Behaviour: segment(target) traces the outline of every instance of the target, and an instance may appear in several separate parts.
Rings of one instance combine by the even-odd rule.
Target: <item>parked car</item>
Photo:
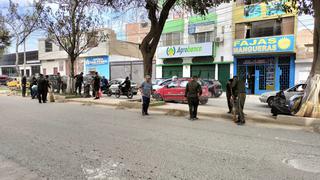
[[[223,92],[221,83],[217,80],[211,79],[206,79],[202,80],[208,85],[208,88],[211,95],[211,97],[215,97],[216,98],[221,96]]]
[[[287,104],[289,104],[289,100],[292,96],[297,95],[305,94],[304,93],[304,91],[307,85],[308,84],[298,84],[293,87],[289,88],[285,90],[284,89],[284,94],[286,98]],[[273,102],[274,104],[274,99],[276,95],[279,91],[273,91],[271,92],[267,92],[262,94],[259,98],[259,100],[263,103],[267,103],[269,107],[272,107]]]
[[[187,102],[187,98],[185,96],[185,90],[187,83],[191,81],[193,79],[189,78],[179,78],[174,81],[172,81],[167,85],[166,85],[159,89],[154,92],[154,96],[153,97],[158,100],[170,101],[183,102]],[[201,83],[203,93],[202,94],[200,97],[200,104],[206,104],[208,101],[209,97],[208,86],[206,86],[204,82],[199,80],[200,85]]]
[[[9,77],[6,75],[1,75],[0,78],[0,85],[6,85],[8,80],[9,80]]]
[[[20,87],[20,82],[21,81],[17,80],[17,78],[9,78],[9,79],[6,84],[9,88],[20,88],[21,86]]]
[[[111,94],[116,94],[114,93],[118,90],[118,86],[124,82],[126,80],[122,78],[116,78],[118,79],[114,79],[109,82],[111,92],[113,93]],[[137,83],[136,83],[133,81],[131,81],[131,87],[134,95],[137,95],[138,91],[138,87]]]

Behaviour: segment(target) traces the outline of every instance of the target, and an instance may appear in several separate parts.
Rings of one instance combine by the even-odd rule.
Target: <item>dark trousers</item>
[[[199,102],[199,98],[197,97],[188,97],[188,102],[189,108],[190,118],[197,118],[197,114]]]
[[[81,95],[82,85],[83,84],[76,84],[76,88],[75,86],[76,90],[75,88],[76,94],[78,90],[78,94]]]
[[[148,112],[148,110],[150,102],[150,98],[148,97],[143,96],[142,99],[143,100],[142,111],[143,114],[147,114]]]
[[[245,102],[246,102],[246,93],[241,93],[239,94],[238,105],[238,120],[241,122],[245,122],[244,115],[243,111]]]
[[[47,102],[48,89],[47,91],[46,89],[43,93],[43,101],[46,102]]]
[[[26,85],[22,85],[22,96],[25,97],[26,95]]]
[[[60,94],[60,92],[62,88],[61,89],[62,85],[61,83],[58,83],[57,89],[57,93]]]
[[[227,94],[227,100],[229,112],[232,112],[232,107],[231,94]]]
[[[46,98],[45,95],[46,97],[46,92],[42,90],[40,92],[39,89],[37,95],[39,102],[39,103],[44,102],[46,102]]]

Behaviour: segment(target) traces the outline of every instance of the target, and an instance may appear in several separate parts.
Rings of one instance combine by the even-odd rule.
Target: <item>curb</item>
[[[271,116],[271,114],[269,118],[268,116],[256,115],[257,116],[246,117],[246,121],[250,121],[262,123],[278,124],[285,125],[290,125],[306,127],[313,127],[315,131],[319,131],[320,133],[320,119],[314,118],[309,118],[293,116],[279,115],[278,114],[277,118]],[[124,101],[116,103],[109,103],[96,101],[96,102],[76,100],[77,99],[65,99],[64,102],[73,102],[85,104],[93,104],[111,106],[115,106],[119,108],[138,109],[140,109],[141,105],[142,104],[133,103],[128,101]],[[150,110],[161,112],[163,112],[167,115],[178,116],[187,116],[190,112],[187,110],[167,109],[160,106],[150,106]],[[232,121],[232,114],[218,113],[198,112],[199,115],[202,116],[213,118],[219,118]]]

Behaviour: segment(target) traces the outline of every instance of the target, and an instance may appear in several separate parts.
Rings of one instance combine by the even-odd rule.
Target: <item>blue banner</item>
[[[109,57],[107,56],[100,56],[98,57],[90,57],[86,58],[85,62],[86,70],[86,74],[90,74],[89,73],[94,71],[99,73],[100,76],[104,76],[108,79],[110,78],[109,63]]]
[[[270,53],[290,52],[294,52],[294,43],[295,45],[294,39],[294,35],[286,35],[282,36],[275,36],[259,38],[243,39],[239,39],[234,41],[233,50],[233,54],[249,54]]]

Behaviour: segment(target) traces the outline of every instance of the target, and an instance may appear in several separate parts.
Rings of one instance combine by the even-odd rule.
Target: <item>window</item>
[[[224,34],[225,32],[225,26],[221,26],[221,34]]]
[[[213,33],[212,31],[210,32],[206,32],[194,34],[195,42],[196,43],[212,42],[213,40]]]
[[[186,87],[189,81],[182,81],[180,84],[181,87],[184,88]]]
[[[96,32],[91,32],[87,34],[88,47],[94,47],[98,46],[98,32],[94,31]]]
[[[281,22],[277,20],[266,20],[268,21],[263,21],[253,22],[252,24],[251,37],[261,37],[268,36],[281,35]]]
[[[224,56],[221,56],[221,62],[224,62]]]
[[[178,82],[176,81],[171,82],[168,86],[168,88],[174,88],[178,87]]]
[[[178,45],[182,44],[183,41],[182,34],[181,32],[172,32],[174,33],[169,33],[163,34],[161,40],[162,38],[162,42],[163,46],[167,46]]]
[[[43,68],[43,75],[46,75],[47,74],[46,69],[47,68]]]
[[[52,44],[51,40],[46,40],[45,43],[45,52],[52,52],[53,48],[53,44]]]

